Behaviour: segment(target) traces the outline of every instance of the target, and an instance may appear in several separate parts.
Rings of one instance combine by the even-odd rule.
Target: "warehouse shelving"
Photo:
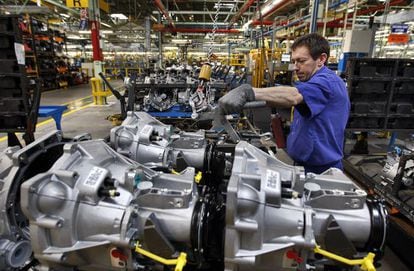
[[[69,75],[68,70],[68,61],[66,55],[66,41],[65,34],[58,31],[53,30],[48,27],[47,23],[34,17],[28,16],[22,16],[19,20],[19,26],[22,32],[22,37],[25,50],[26,66],[26,72],[28,77],[33,79],[37,78],[39,79],[42,91],[54,89],[61,87],[66,87],[68,84],[68,79]]]
[[[24,133],[23,137],[27,144],[34,140],[35,125],[37,121],[37,114],[40,98],[40,93],[35,80],[31,80],[27,77],[25,64],[23,31],[19,27],[19,16],[0,16],[0,60],[2,64],[0,67],[0,106],[0,132],[8,133],[9,145],[20,145],[15,133],[20,132]]]

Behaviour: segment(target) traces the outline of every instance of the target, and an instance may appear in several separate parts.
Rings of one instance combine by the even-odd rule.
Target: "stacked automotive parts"
[[[362,132],[354,147],[350,156],[345,159],[345,170],[353,177],[380,197],[384,199],[390,207],[396,210],[414,223],[414,202],[412,172],[412,139],[405,142],[395,140],[398,132],[400,138],[408,137],[412,131],[412,120],[414,116],[414,102],[413,98],[414,82],[414,65],[413,59],[351,58],[348,63],[348,87],[351,103],[351,113],[348,123],[347,130]],[[370,132],[385,131],[393,133],[388,145],[383,148],[385,154],[379,153],[365,157],[358,154],[368,154],[369,144],[368,139]]]
[[[340,171],[332,169],[320,175],[309,174],[305,176],[302,168],[289,166],[244,141],[234,146],[232,156],[209,148],[210,142],[200,134],[174,133],[172,127],[161,123],[143,112],[129,115],[121,128],[112,130],[112,148],[101,140],[86,140],[64,144],[58,134],[51,134],[20,150],[7,149],[1,160],[2,195],[9,196],[2,206],[16,206],[13,212],[9,212],[2,231],[3,257],[1,263],[1,270],[14,270],[30,264],[38,270],[159,270],[159,266],[173,264],[180,270],[184,264],[188,270],[291,270],[334,265],[334,261],[315,257],[314,249],[320,246],[329,251],[349,258],[364,257],[367,252],[380,252],[384,243],[386,216],[381,204],[367,201],[366,193],[359,189]],[[232,170],[226,174],[223,160],[224,155]],[[193,144],[199,146],[195,153],[184,146]],[[178,157],[182,157],[186,163],[179,168]],[[44,158],[49,162],[39,167]],[[12,194],[8,187],[15,187]],[[20,171],[26,174],[15,175]]]
[[[370,58],[351,58],[348,63],[348,88],[352,105],[348,128],[358,130],[376,129],[391,130],[411,129],[412,119],[414,115],[414,85],[413,80],[414,74],[413,59],[392,59]]]
[[[211,77],[212,70],[210,65],[206,64],[199,69],[188,66],[178,67],[171,67],[165,71],[155,71],[139,78],[134,79],[131,85],[131,90],[134,94],[134,105],[136,109],[145,111],[156,117],[189,118],[197,118],[201,112],[211,111],[216,103],[217,98],[217,94],[226,89],[226,85],[223,80],[217,80]]]

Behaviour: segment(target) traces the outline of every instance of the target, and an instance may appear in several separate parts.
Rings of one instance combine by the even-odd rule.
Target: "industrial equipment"
[[[197,119],[200,112],[210,111],[218,98],[215,93],[222,90],[227,86],[224,83],[220,84],[215,80],[211,78],[211,66],[207,64],[202,66],[197,78],[197,70],[190,67],[180,68],[170,68],[165,75],[161,73],[153,73],[143,78],[143,81],[137,81],[135,85],[135,93],[140,93],[144,94],[142,102],[136,100],[137,107],[157,117],[175,117],[190,118]],[[179,107],[178,109],[173,107]]]
[[[142,164],[152,167],[172,167],[177,170],[182,170],[189,166],[208,173],[213,160],[221,157],[215,150],[215,146],[214,142],[208,142],[203,129],[196,132],[191,132],[175,131],[174,127],[162,123],[144,112],[128,112],[128,116],[122,124],[122,125],[112,128],[110,135],[111,145],[117,152],[126,156]]]
[[[0,270],[13,270],[27,267],[28,262],[36,270],[162,270],[163,266],[173,266],[177,270],[212,270],[305,270],[337,265],[338,255],[349,258],[365,258],[360,261],[351,262],[373,271],[373,252],[380,256],[384,242],[387,218],[381,203],[367,199],[367,195],[339,170],[331,169],[320,175],[304,174],[303,168],[290,166],[244,141],[240,141],[229,151],[208,151],[208,144],[200,134],[172,133],[171,127],[152,121],[150,117],[139,114],[139,121],[147,123],[135,134],[129,134],[137,125],[112,131],[112,148],[102,140],[84,140],[63,144],[58,133],[53,133],[20,150],[8,148],[0,159],[3,226],[0,230]],[[182,146],[187,140],[189,144],[203,143],[198,146],[199,153],[194,153]],[[187,165],[178,169],[178,153],[184,157]],[[336,255],[333,260],[318,255],[327,255],[326,250]],[[154,145],[158,138],[159,143],[157,150]],[[134,158],[140,162],[133,161],[124,154]]]
[[[413,144],[411,139],[403,144],[396,145],[398,149],[391,150],[395,143],[395,139],[390,141],[386,155],[380,154],[365,156],[357,154],[368,153],[368,132],[375,131],[387,131],[404,135],[412,133],[412,121],[414,114],[414,101],[413,97],[414,89],[414,63],[413,59],[349,58],[348,63],[348,76],[347,81],[351,104],[350,116],[346,130],[362,132],[350,155],[344,161],[345,171],[378,196],[386,201],[390,208],[403,215],[412,222],[414,222],[414,199],[412,181],[412,160]]]
[[[411,202],[412,207],[414,208],[414,163],[414,138],[410,138],[410,139],[406,141],[404,146],[401,148],[396,146],[392,151],[387,154],[386,162],[382,171],[380,175],[383,180],[392,187],[391,193],[395,195],[399,195],[399,198],[406,202]]]

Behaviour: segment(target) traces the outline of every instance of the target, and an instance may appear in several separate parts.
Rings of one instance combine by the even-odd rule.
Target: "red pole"
[[[100,47],[99,36],[99,25],[97,21],[91,21],[91,35],[93,54],[93,60],[96,61],[101,61],[103,60],[103,56],[102,51]]]

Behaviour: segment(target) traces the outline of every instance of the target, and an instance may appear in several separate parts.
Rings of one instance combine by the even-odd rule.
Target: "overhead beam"
[[[170,28],[166,27],[166,28],[161,29],[158,31],[165,32],[184,33],[212,33],[213,29],[193,28],[180,28],[174,27],[176,28]],[[214,32],[217,33],[235,34],[239,34],[241,33],[240,30],[234,29],[218,29]]]
[[[200,26],[205,25],[209,25],[213,26],[214,24],[218,26],[227,26],[227,23],[221,22],[215,22],[217,23],[211,22],[191,22],[185,21],[187,22],[175,22],[175,24],[176,26],[181,25],[196,25]]]
[[[277,0],[273,1],[269,1],[265,3],[259,8],[261,15],[262,18],[264,19],[282,8],[286,7],[288,5],[296,3],[299,0]],[[256,12],[256,14],[254,17],[255,20],[259,20],[260,18],[260,16],[258,12]]]
[[[0,10],[3,10],[4,12],[8,12],[11,14],[48,14],[52,13],[50,9],[47,7],[28,6],[18,5],[0,5]]]
[[[171,10],[168,12],[176,14],[195,15],[200,15],[209,14],[214,15],[218,12],[214,11],[199,11],[183,10],[179,10],[175,11]],[[219,11],[219,14],[224,15],[229,15],[227,14],[233,15],[237,13],[238,12],[231,12]],[[252,12],[246,12],[245,15],[251,15],[254,13]],[[157,11],[153,11],[153,14],[158,14],[158,12]]]
[[[191,2],[196,3],[202,3],[206,2],[211,3],[216,3],[219,1],[215,0],[191,0]],[[175,1],[177,3],[187,3],[190,1],[186,0],[168,0],[169,3],[171,3]],[[246,1],[242,0],[234,0],[231,2],[238,3],[243,3]]]

